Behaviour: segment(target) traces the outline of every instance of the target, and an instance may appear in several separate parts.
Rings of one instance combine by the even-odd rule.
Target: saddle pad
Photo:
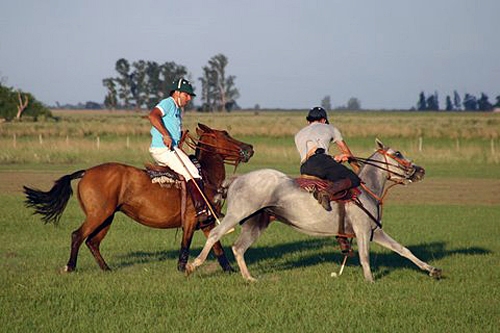
[[[336,193],[332,193],[327,190],[332,187],[333,182],[319,178],[314,176],[306,175],[302,175],[299,177],[294,179],[295,183],[300,187],[308,192],[312,193],[317,192],[325,192],[329,194],[330,201],[341,201],[346,202],[354,200],[362,192],[357,188],[352,188],[341,191]]]

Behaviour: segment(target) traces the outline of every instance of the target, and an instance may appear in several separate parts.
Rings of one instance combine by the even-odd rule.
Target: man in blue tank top
[[[189,81],[181,78],[173,82],[169,97],[162,100],[152,109],[149,115],[149,119],[152,125],[150,133],[152,138],[149,150],[154,160],[160,165],[167,166],[185,178],[187,189],[191,196],[199,222],[206,223],[211,216],[206,203],[200,191],[203,191],[203,183],[201,177],[197,168],[186,154],[178,147],[182,134],[182,108],[188,104],[195,95],[193,87]]]

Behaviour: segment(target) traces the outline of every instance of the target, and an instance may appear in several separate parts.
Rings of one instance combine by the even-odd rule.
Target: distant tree
[[[360,110],[361,108],[361,104],[360,100],[354,97],[352,97],[348,100],[347,105],[347,107],[345,107],[349,110]]]
[[[149,87],[147,83],[147,65],[144,60],[140,60],[132,63],[133,70],[130,76],[131,80],[131,91],[132,97],[135,102],[135,107],[138,109],[142,108],[146,103],[149,97]]]
[[[126,59],[122,58],[116,62],[115,68],[119,75],[119,77],[115,79],[118,85],[118,94],[119,98],[123,101],[123,106],[126,108],[130,108],[130,103],[132,92],[132,86],[130,70],[130,64]]]
[[[85,104],[85,109],[96,110],[102,109],[102,107],[99,103],[91,101],[87,101]]]
[[[106,108],[113,110],[117,108],[118,104],[117,92],[116,89],[115,80],[111,78],[105,78],[107,79],[103,79],[103,84],[107,89],[107,93],[105,97],[104,104]]]
[[[485,93],[481,93],[481,96],[477,102],[477,104],[478,110],[483,111],[490,111],[493,109],[493,105],[489,102],[489,98],[488,97]]]
[[[446,97],[446,105],[445,110],[448,111],[452,111],[454,110],[452,100],[451,102],[451,98],[448,94]]]
[[[454,92],[454,100],[453,98],[454,109],[458,111],[461,110],[461,100],[460,96],[456,90]]]
[[[427,103],[424,92],[422,91],[419,96],[419,99],[417,103],[417,110],[422,111],[428,110],[427,109]]]
[[[427,110],[439,111],[439,104],[437,92],[435,92],[435,94],[429,96],[426,101],[427,105]]]
[[[203,71],[203,76],[199,78],[202,85],[202,89],[201,98],[204,110],[215,111],[228,111],[227,106],[232,105],[239,96],[239,92],[235,85],[235,76],[227,75],[226,72],[226,67],[228,64],[228,60],[226,56],[222,54],[217,54],[210,59],[207,66],[202,67]]]
[[[129,108],[133,105],[137,108],[146,108],[150,109],[162,99],[168,97],[173,81],[179,78],[185,78],[189,76],[185,66],[179,65],[174,62],[166,62],[161,65],[153,61],[147,61],[141,60],[133,62],[131,67],[127,60],[122,58],[116,62],[115,69],[118,73],[118,77],[103,79],[103,84],[106,88],[108,92],[103,103],[109,108],[114,108],[121,104],[124,108]]]
[[[322,100],[321,103],[321,107],[322,107],[327,111],[331,110],[332,108],[330,95],[326,95]]]
[[[495,108],[500,108],[500,95],[499,95],[497,96],[496,97],[496,103],[494,105]]]
[[[477,100],[475,96],[470,94],[466,93],[464,97],[463,102],[464,110],[469,111],[476,111],[477,109]]]
[[[7,120],[17,119],[21,119],[21,117],[28,116],[36,120],[41,116],[52,118],[52,114],[50,110],[35,98],[32,94],[18,90],[15,90],[0,83],[0,118],[3,118]]]

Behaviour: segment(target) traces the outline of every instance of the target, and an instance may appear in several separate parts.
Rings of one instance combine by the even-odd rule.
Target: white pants
[[[175,152],[170,150],[167,148],[150,148],[149,151],[156,162],[160,165],[167,166],[176,172],[184,177],[186,181],[195,178],[201,178],[197,168],[191,161],[187,155],[179,148],[175,147]],[[180,162],[179,157],[183,161],[184,165]],[[185,169],[187,168],[189,172]]]

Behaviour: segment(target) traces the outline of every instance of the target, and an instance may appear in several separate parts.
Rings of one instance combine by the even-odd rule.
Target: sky
[[[236,76],[235,83],[240,93],[238,104],[245,109],[258,105],[262,108],[305,109],[318,105],[325,96],[330,96],[332,107],[346,105],[350,97],[356,97],[364,109],[408,109],[416,105],[421,91],[427,95],[438,93],[441,107],[445,105],[444,98],[456,91],[461,95],[486,93],[493,103],[500,90],[500,0],[424,0],[418,1],[396,0],[303,0],[260,0],[246,1],[224,0],[193,0],[184,2],[164,0],[43,0],[3,0],[0,4],[0,79],[2,84],[29,92],[46,105],[84,103],[88,101],[103,102],[106,92],[101,79],[118,76],[114,64],[122,57],[131,62],[142,60],[163,63],[169,61],[186,66],[196,89],[200,91],[201,85],[198,79],[210,58],[221,53],[229,59],[225,73]]]

